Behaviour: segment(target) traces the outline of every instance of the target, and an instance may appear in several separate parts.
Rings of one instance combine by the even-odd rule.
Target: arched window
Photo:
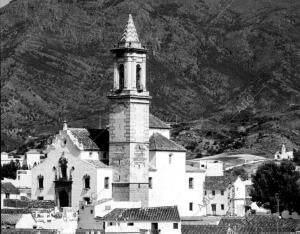
[[[39,189],[43,189],[45,187],[43,185],[44,177],[41,175],[38,176],[38,181]]]
[[[124,65],[122,64],[120,64],[118,69],[119,73],[119,88],[121,91],[124,87]]]
[[[89,189],[90,187],[90,176],[88,175],[84,175],[83,180],[84,178],[84,187],[85,189]]]
[[[139,92],[140,91],[142,90],[141,81],[141,66],[138,64],[136,67],[136,88]]]

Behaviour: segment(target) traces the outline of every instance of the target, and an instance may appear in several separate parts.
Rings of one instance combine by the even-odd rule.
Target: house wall
[[[229,212],[232,212],[232,205],[230,201],[230,196],[232,196],[232,193],[231,188],[227,188],[229,189],[224,190],[224,195],[221,195],[221,190],[214,190],[215,191],[215,195],[211,195],[213,190],[206,190],[205,200],[206,206],[206,213],[207,215],[226,215],[228,211]],[[212,208],[211,204],[216,204],[216,213],[214,214]],[[224,204],[224,210],[221,209],[221,204]]]
[[[21,218],[17,223],[15,227],[17,229],[26,229],[28,228],[33,229],[34,226],[36,226],[36,223],[34,219],[31,214],[23,214]]]
[[[42,157],[40,156],[44,154],[36,153],[26,153],[26,160],[28,168],[31,169],[33,167],[34,163],[39,164],[41,161],[40,157]]]
[[[203,183],[205,174],[201,172],[186,173],[185,166],[185,159],[186,157],[185,152],[166,152],[150,151],[150,163],[157,171],[149,171],[149,177],[152,177],[152,188],[149,188],[149,207],[162,206],[170,206],[177,205],[179,210],[180,216],[204,215],[205,211],[205,207],[199,210],[199,204],[201,204],[203,199]],[[189,179],[190,177],[194,178],[194,189],[189,189]],[[193,202],[193,210],[189,211],[189,203]],[[172,154],[171,164],[169,161],[169,155]]]
[[[128,226],[128,223],[123,222],[119,223],[113,222],[112,226],[109,225],[110,222],[105,222],[105,233],[135,233],[139,230],[141,229],[150,231],[151,229],[151,221],[147,222],[132,222],[135,224],[132,226]],[[158,222],[158,230],[160,230],[159,234],[181,234],[181,223],[179,222],[174,222],[174,223],[178,223],[178,229],[174,229],[173,227],[173,222]]]
[[[1,193],[1,207],[4,207],[4,199],[16,199],[20,200],[20,194],[9,194],[9,196],[10,197],[6,198],[6,194],[5,193]]]
[[[31,170],[17,170],[17,179],[16,177],[17,184],[19,188],[31,188],[32,184],[32,179]]]
[[[238,216],[244,216],[245,214],[245,199],[249,197],[246,196],[246,185],[250,185],[252,184],[251,180],[242,181],[240,177],[238,177],[236,181],[235,181],[233,185],[234,187],[234,214]]]

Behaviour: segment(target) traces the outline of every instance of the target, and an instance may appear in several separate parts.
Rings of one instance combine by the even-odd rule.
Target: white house
[[[30,169],[35,166],[39,164],[41,161],[41,157],[44,157],[44,153],[41,152],[43,151],[36,149],[32,149],[28,150],[25,154],[25,157],[28,168]]]
[[[163,207],[134,208],[125,209],[119,208],[115,209],[107,215],[103,217],[105,224],[105,233],[129,233],[168,234],[181,234],[181,223],[179,213],[176,206],[175,207],[169,206]]]
[[[189,164],[200,168],[205,171],[206,176],[223,176],[224,174],[224,163],[221,161],[217,160],[213,160],[209,157],[203,157],[205,158],[194,159],[188,160]]]
[[[286,148],[284,144],[283,144],[280,152],[278,151],[275,153],[274,158],[276,160],[293,160],[294,157],[293,152],[294,151],[286,151]]]
[[[233,187],[230,178],[226,176],[206,176],[205,178],[204,189],[204,201],[206,209],[206,215],[212,215],[216,216],[223,215],[232,215],[233,213],[233,193],[232,189]]]
[[[9,154],[5,152],[1,152],[1,165],[3,166],[4,164],[8,164],[12,161],[15,162],[19,162],[20,164],[20,166],[22,166],[24,161],[24,157],[25,156],[21,155],[16,156],[10,155]]]
[[[245,216],[246,212],[246,209],[251,207],[251,198],[249,194],[252,183],[252,181],[251,180],[247,180],[243,181],[239,176],[233,184],[234,198],[234,215],[239,216]]]

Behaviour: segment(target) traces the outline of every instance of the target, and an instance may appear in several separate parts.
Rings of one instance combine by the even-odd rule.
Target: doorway
[[[159,232],[158,227],[158,223],[151,223],[151,233],[156,234],[160,233]]]
[[[64,190],[63,189],[60,193],[59,191],[59,201],[60,207],[68,207],[70,206],[69,201],[69,197],[68,193]]]

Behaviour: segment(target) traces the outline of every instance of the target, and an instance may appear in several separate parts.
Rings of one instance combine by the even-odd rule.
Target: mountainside
[[[112,86],[112,56],[109,50],[120,38],[129,13],[132,13],[140,39],[149,51],[147,65],[147,86],[152,96],[151,112],[167,121],[186,121],[215,118],[223,127],[227,127],[230,119],[237,121],[245,109],[254,122],[258,115],[279,115],[288,111],[290,118],[279,117],[284,123],[294,122],[292,129],[298,134],[300,129],[299,116],[297,112],[288,110],[289,106],[300,103],[300,2],[296,0],[155,0],[136,1],[130,0],[100,0],[96,1],[46,0],[14,0],[0,10],[1,35],[1,150],[8,150],[21,144],[26,137],[52,133],[61,128],[61,122],[64,117],[74,126],[82,126],[97,127],[100,113],[104,124],[108,110],[106,93]]]

